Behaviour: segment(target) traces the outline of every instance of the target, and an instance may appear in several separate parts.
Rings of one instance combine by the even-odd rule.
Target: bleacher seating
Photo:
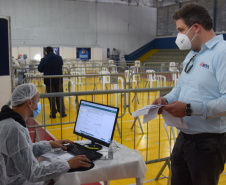
[[[188,53],[190,51],[186,50],[182,50],[184,51],[177,49],[160,49],[159,52],[157,52],[147,60],[144,61],[147,62],[174,62],[179,63],[183,62],[183,61],[185,57]]]

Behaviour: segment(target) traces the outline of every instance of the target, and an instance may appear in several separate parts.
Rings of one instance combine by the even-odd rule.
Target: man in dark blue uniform
[[[49,46],[45,48],[45,57],[41,59],[41,61],[38,67],[38,71],[44,73],[44,75],[62,75],[62,71],[63,61],[61,56],[58,56],[53,53],[53,48]],[[67,116],[65,113],[65,108],[64,104],[63,97],[59,98],[60,97],[50,97],[49,99],[51,112],[50,115],[51,118],[56,118],[56,113],[59,112],[60,112],[61,117],[65,117]],[[63,79],[61,78],[44,78],[44,82],[46,86],[46,89],[47,93],[58,92],[63,92]],[[55,102],[56,102],[57,108],[56,110]]]

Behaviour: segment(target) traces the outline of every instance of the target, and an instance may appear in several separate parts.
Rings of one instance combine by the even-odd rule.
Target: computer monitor
[[[77,118],[75,124],[74,130],[74,134],[76,134],[92,141],[92,143],[88,146],[93,147],[100,149],[102,148],[102,146],[95,143],[98,143],[108,147],[110,144],[112,140],[118,115],[119,109],[118,107],[109,106],[84,100],[81,100],[80,103],[79,109],[77,114]]]

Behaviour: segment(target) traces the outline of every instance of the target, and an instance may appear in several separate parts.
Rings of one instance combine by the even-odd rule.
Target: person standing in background
[[[19,53],[17,61],[19,62],[20,66],[25,67],[26,67],[26,66],[28,63],[27,59],[27,55],[25,54],[23,54],[23,56],[20,54]]]
[[[44,76],[55,75],[60,75],[64,74],[62,72],[63,61],[61,56],[58,56],[53,53],[53,48],[49,46],[45,48],[45,57],[41,59],[41,61],[38,67],[38,71],[44,73]],[[50,111],[51,109],[50,117],[52,118],[56,118],[56,113],[59,112],[61,117],[66,117],[67,115],[65,112],[65,108],[64,104],[63,97],[51,97],[49,98],[50,106]],[[61,78],[44,78],[44,82],[46,86],[46,89],[47,93],[59,92],[63,92],[63,79]],[[56,107],[57,105],[57,109]]]

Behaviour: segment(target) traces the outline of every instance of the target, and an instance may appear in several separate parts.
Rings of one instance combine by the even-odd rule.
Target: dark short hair
[[[188,3],[183,6],[172,15],[173,20],[178,21],[176,20],[183,19],[185,23],[188,27],[190,27],[196,23],[200,24],[205,30],[211,30],[213,26],[213,22],[211,17],[208,11],[205,7],[200,4],[196,3]]]
[[[45,51],[48,53],[46,54],[53,53],[53,48],[51,46],[47,46],[45,49]]]

